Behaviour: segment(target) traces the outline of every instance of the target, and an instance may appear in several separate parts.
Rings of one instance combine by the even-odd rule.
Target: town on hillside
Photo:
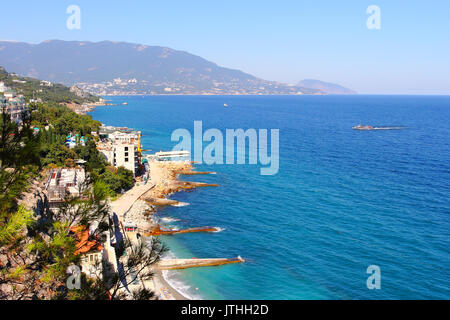
[[[183,205],[166,197],[176,192],[202,187],[214,187],[218,185],[196,182],[178,181],[179,174],[189,175],[210,174],[206,172],[194,172],[189,152],[162,152],[144,155],[141,143],[142,132],[126,127],[107,126],[94,120],[86,113],[105,101],[101,99],[94,99],[79,88],[59,86],[57,92],[45,91],[57,86],[51,82],[26,79],[7,75],[10,86],[0,81],[0,100],[4,126],[2,142],[0,187],[6,190],[20,189],[19,194],[0,198],[0,206],[8,208],[0,219],[0,299],[49,299],[56,298],[68,299],[81,298],[67,286],[57,290],[68,277],[82,280],[86,296],[81,299],[187,299],[166,282],[161,272],[165,270],[184,269],[245,262],[242,258],[160,259],[167,249],[155,236],[166,235],[219,232],[219,228],[206,226],[180,230],[162,228],[155,215],[158,207]],[[11,154],[20,154],[19,159],[9,157],[3,150],[11,150]],[[32,81],[32,91],[22,87]],[[11,245],[22,250],[9,251]],[[104,288],[99,293],[97,286]],[[37,269],[30,265],[41,265]],[[76,282],[70,285],[83,285]],[[30,261],[23,264],[18,261]]]

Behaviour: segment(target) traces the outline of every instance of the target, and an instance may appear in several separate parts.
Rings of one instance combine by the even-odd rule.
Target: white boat
[[[374,130],[375,128],[369,125],[361,125],[360,123],[360,125],[352,127],[353,130]]]

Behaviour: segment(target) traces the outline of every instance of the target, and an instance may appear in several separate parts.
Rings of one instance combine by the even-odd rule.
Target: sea
[[[179,258],[230,258],[240,256],[247,259],[247,263],[167,272],[164,277],[180,292],[193,299],[295,299],[450,299],[450,96],[400,96],[395,95],[305,96],[125,96],[107,97],[114,106],[97,107],[91,114],[93,118],[107,125],[130,127],[142,131],[142,145],[148,154],[171,150],[178,143],[171,141],[172,132],[181,128],[194,134],[194,121],[202,121],[204,131],[211,128],[219,129],[225,135],[226,129],[279,129],[279,172],[275,175],[261,175],[262,164],[196,164],[197,171],[215,171],[213,175],[180,177],[184,180],[214,183],[220,186],[173,194],[170,198],[182,202],[183,206],[164,208],[157,213],[163,225],[180,229],[205,226],[219,227],[222,232],[186,234],[160,238],[170,247],[170,255]],[[390,130],[358,131],[351,128],[360,124],[394,128]]]

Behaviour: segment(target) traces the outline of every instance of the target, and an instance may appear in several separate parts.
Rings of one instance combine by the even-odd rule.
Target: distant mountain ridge
[[[110,41],[96,42],[70,41],[51,40],[36,44],[0,41],[0,64],[12,72],[26,76],[61,83],[70,86],[75,85],[94,94],[251,94],[322,94],[321,90],[288,85],[272,81],[263,80],[241,71],[225,68],[199,57],[183,51],[179,51],[164,47]]]
[[[357,92],[337,84],[311,79],[307,79],[300,81],[297,85],[297,86],[310,88],[313,89],[317,89],[327,94],[357,94]]]

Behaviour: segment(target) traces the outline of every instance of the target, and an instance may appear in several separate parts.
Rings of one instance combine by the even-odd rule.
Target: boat
[[[352,127],[353,130],[373,130],[376,129],[372,126],[368,125],[361,125],[360,123],[360,125]]]
[[[224,104],[224,107],[228,107],[228,104]]]
[[[121,105],[129,105],[127,104],[129,103],[125,102]]]

